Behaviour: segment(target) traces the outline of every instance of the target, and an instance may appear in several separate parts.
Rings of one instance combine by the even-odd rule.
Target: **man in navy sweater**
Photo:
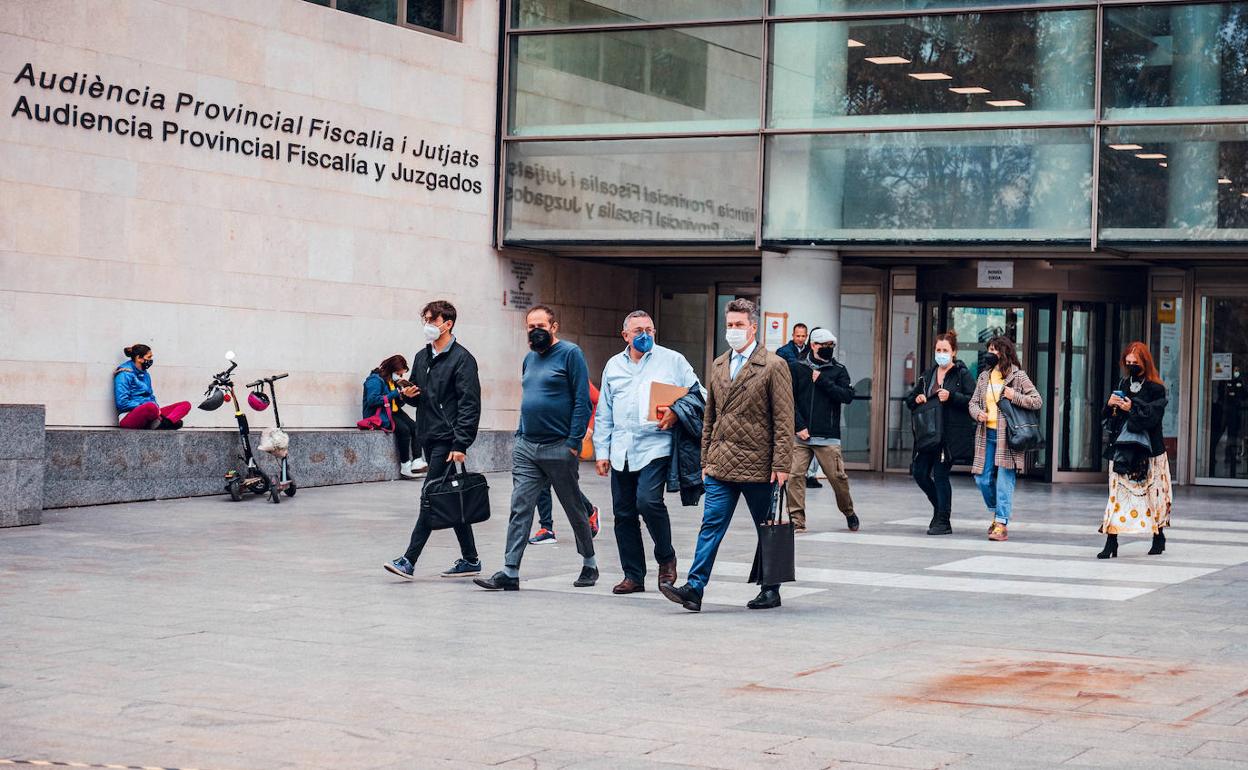
[[[577,587],[594,586],[599,576],[589,515],[579,484],[579,453],[591,413],[587,366],[582,351],[575,344],[557,339],[558,324],[554,310],[545,305],[534,305],[526,317],[530,351],[522,364],[522,398],[520,418],[513,453],[513,489],[503,570],[486,579],[474,579],[475,584],[489,590],[519,590],[519,568],[532,525],[537,498],[547,486],[552,487],[568,517],[583,564],[579,577],[572,584]]]

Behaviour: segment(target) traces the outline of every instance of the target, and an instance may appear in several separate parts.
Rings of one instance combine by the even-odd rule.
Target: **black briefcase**
[[[764,585],[774,585],[787,582],[795,582],[795,557],[794,526],[787,514],[787,506],[782,485],[777,484],[773,488],[771,508],[767,519],[758,528],[759,541],[748,582]]]
[[[463,524],[474,524],[484,522],[490,518],[490,506],[488,496],[488,482],[483,474],[467,471],[463,465],[448,464],[446,473],[440,478],[432,480],[426,484],[422,493],[423,505],[431,529],[444,529]]]

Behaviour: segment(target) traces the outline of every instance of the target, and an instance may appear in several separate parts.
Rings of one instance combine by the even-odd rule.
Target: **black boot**
[[[927,535],[951,535],[952,531],[950,519],[951,517],[951,512],[938,512],[934,517],[927,531]]]
[[[1113,557],[1117,557],[1118,545],[1118,539],[1116,534],[1108,534],[1105,546],[1103,550],[1097,554],[1097,559],[1107,559]]]
[[[1165,542],[1164,529],[1159,528],[1157,533],[1153,535],[1152,546],[1148,552],[1148,555],[1159,555],[1165,551]]]

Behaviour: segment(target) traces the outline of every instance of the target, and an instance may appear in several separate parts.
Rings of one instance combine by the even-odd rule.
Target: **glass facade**
[[[1248,3],[1161,4],[985,2],[981,0],[772,0],[690,0],[512,0],[510,10],[504,153],[509,187],[501,207],[503,241],[561,243],[593,241],[776,245],[1039,243],[1079,247],[1248,242]],[[691,199],[724,201],[743,216],[662,227],[658,211],[604,226],[588,216],[535,218],[512,199],[512,168],[549,151],[557,144],[565,157],[599,154],[585,161],[607,186],[642,182]],[[694,156],[643,149],[663,135],[698,147]],[[611,197],[585,188],[580,201],[596,210]],[[572,150],[578,140],[593,149]]]

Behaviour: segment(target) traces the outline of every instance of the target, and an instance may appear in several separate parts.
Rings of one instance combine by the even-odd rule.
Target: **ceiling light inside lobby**
[[[952,92],[960,94],[986,94],[990,93],[990,90],[979,86],[961,86],[959,87],[951,87],[948,89]]]
[[[991,106],[996,107],[1021,107],[1025,106],[1025,103],[1019,100],[1013,99],[1008,99],[1004,100],[987,100],[986,103]]]
[[[952,76],[943,73],[935,72],[925,72],[923,73],[909,73],[909,77],[922,81],[929,81],[952,80]]]
[[[1157,153],[1136,153],[1136,157],[1140,159],[1155,160],[1167,159],[1167,154]]]
[[[883,65],[910,64],[911,60],[898,56],[882,56],[878,57],[866,57],[866,61],[876,64]]]
[[[1108,148],[1123,151],[1131,151],[1144,149],[1141,145],[1135,144],[1110,144]]]
[[[1229,185],[1233,183],[1231,179],[1224,177],[1218,178],[1218,184],[1225,185]]]
[[[861,47],[865,47],[865,43],[856,40],[850,37],[847,41],[847,47],[852,48]]]

